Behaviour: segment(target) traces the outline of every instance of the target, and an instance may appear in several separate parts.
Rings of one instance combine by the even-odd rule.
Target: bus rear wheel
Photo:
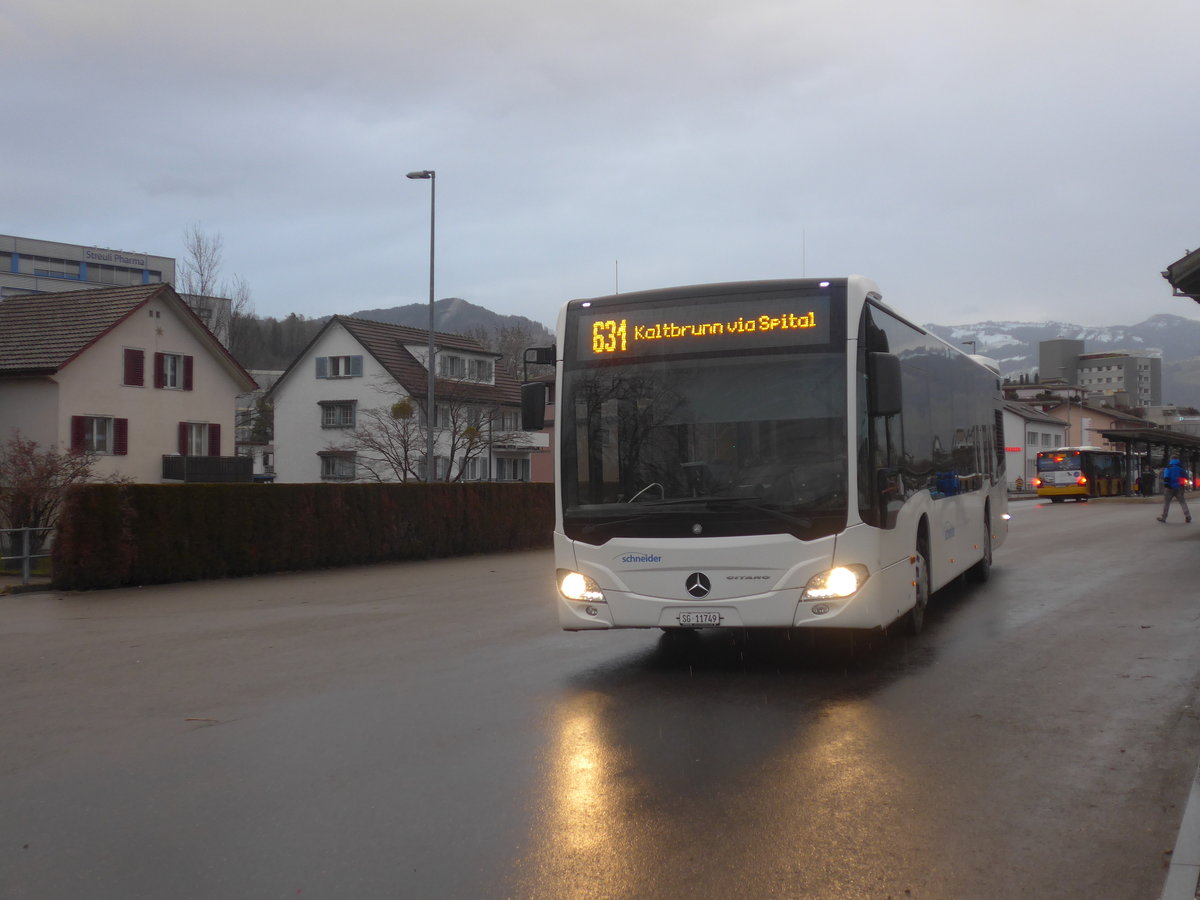
[[[989,580],[992,563],[992,537],[990,533],[990,514],[984,513],[983,557],[966,571],[967,580],[973,583],[982,583]]]

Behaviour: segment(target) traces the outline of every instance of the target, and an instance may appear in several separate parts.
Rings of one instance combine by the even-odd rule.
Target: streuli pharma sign
[[[146,256],[129,255],[118,251],[89,248],[84,248],[84,261],[104,264],[125,266],[144,269],[148,267],[148,261]]]

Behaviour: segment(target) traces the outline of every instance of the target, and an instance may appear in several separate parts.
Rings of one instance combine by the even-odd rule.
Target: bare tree
[[[251,292],[245,277],[237,274],[225,279],[221,273],[223,258],[223,238],[221,234],[204,232],[198,223],[191,223],[184,232],[184,254],[177,272],[177,285],[180,295],[228,300],[228,307],[223,303],[213,304],[214,313],[208,327],[217,335],[225,335],[227,344],[235,352],[241,340],[239,324],[252,315]]]
[[[384,385],[376,388],[386,399],[379,407],[358,411],[358,426],[340,442],[331,443],[329,450],[354,453],[357,466],[369,479],[377,481],[422,481],[427,437],[424,412],[419,403],[400,389]],[[503,412],[501,407],[471,399],[473,382],[464,380],[441,392],[437,398],[436,429],[438,434],[437,449],[448,461],[440,480],[456,482],[465,480],[472,468],[471,461],[483,459],[493,444],[519,442],[522,432],[503,430]]]
[[[61,452],[54,448],[43,449],[36,441],[23,438],[18,431],[0,447],[0,528],[46,528],[56,524],[61,504],[68,489],[74,485],[96,480],[112,483],[129,483],[129,477],[115,475],[97,479],[94,473],[97,456],[86,452]],[[35,544],[40,547],[41,540],[35,537]]]
[[[209,234],[203,231],[198,223],[192,223],[186,229],[184,235],[184,256],[179,265],[178,276],[178,285],[181,292],[203,296],[217,296],[223,250],[223,237],[219,234]]]
[[[381,393],[389,396],[393,402],[358,412],[358,425],[352,434],[330,449],[353,452],[358,469],[373,481],[420,481],[419,464],[423,458],[425,443],[425,429],[412,398],[401,391],[378,388]]]

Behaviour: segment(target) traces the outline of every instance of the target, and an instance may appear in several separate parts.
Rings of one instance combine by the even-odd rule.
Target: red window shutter
[[[208,427],[208,456],[220,456],[221,430],[220,424],[210,424]]]
[[[180,422],[178,426],[178,451],[181,456],[188,456],[188,434],[189,428],[187,422]]]
[[[183,357],[183,389],[190,392],[193,388],[193,369],[194,359],[191,355]]]
[[[76,453],[80,453],[84,452],[86,445],[86,418],[82,416],[71,416],[71,452]]]
[[[144,350],[134,349],[125,348],[124,353],[124,384],[130,386],[144,386]]]
[[[128,430],[129,420],[126,418],[115,418],[114,423],[113,450],[114,455],[128,455]]]
[[[157,352],[154,355],[154,388],[159,389],[164,388],[165,384],[165,364],[164,360],[165,354]]]

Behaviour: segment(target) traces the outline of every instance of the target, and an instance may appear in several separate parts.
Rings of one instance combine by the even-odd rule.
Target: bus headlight
[[[801,596],[801,601],[814,601],[846,598],[856,593],[869,578],[868,569],[859,563],[847,566],[839,566],[821,573],[810,579]]]
[[[564,569],[557,570],[559,593],[568,600],[592,603],[602,603],[606,601],[598,585],[593,579],[580,573]]]

